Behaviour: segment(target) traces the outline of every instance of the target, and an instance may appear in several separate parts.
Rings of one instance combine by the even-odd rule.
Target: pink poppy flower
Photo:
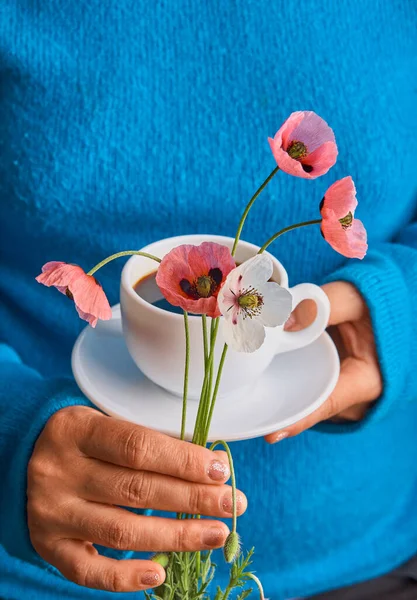
[[[204,242],[198,246],[185,244],[175,248],[166,255],[159,266],[156,277],[156,281],[164,296],[172,305],[181,307],[185,311],[196,314],[205,314],[213,318],[221,315],[217,305],[217,295],[230,271],[236,267],[229,248],[220,244],[209,242]]]
[[[333,131],[324,120],[312,111],[298,111],[291,114],[278,131],[273,138],[268,139],[274,157],[280,169],[289,174],[299,177],[313,179],[325,174],[336,162],[338,151]]]
[[[365,256],[368,247],[367,242],[367,234],[365,228],[360,220],[354,218],[354,214],[358,203],[356,197],[356,191],[353,179],[349,176],[335,182],[327,191],[320,205],[320,210],[322,217],[321,231],[324,237],[334,250],[349,258],[356,258],[361,259]]]
[[[109,320],[112,316],[112,312],[109,303],[100,283],[92,276],[85,273],[81,267],[63,262],[53,261],[45,264],[42,268],[42,273],[35,279],[40,283],[48,287],[53,286],[74,301],[76,309],[80,317],[88,322],[92,327],[96,326],[98,319]]]

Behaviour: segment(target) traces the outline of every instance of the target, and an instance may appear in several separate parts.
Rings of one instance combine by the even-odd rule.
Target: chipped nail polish
[[[230,470],[228,466],[224,463],[220,461],[216,460],[211,463],[211,464],[208,470],[208,476],[214,481],[226,481],[230,476]]]
[[[146,586],[155,587],[159,585],[160,577],[158,573],[154,571],[147,571],[142,575],[141,579],[141,583]]]
[[[227,513],[229,514],[233,514],[233,505],[232,496],[231,494],[227,494],[223,499],[222,506],[223,510]],[[243,500],[241,495],[237,494],[236,498],[236,502],[237,512],[239,513],[242,507]]]
[[[222,546],[225,539],[224,530],[216,527],[212,527],[208,529],[202,531],[202,544],[210,548],[214,548]]]

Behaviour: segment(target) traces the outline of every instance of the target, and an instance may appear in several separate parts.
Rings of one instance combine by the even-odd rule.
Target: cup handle
[[[293,299],[293,310],[302,301],[308,299],[312,300],[316,303],[317,309],[317,314],[315,319],[312,324],[300,331],[294,332],[280,331],[278,337],[278,342],[276,350],[276,354],[301,348],[313,342],[323,333],[327,326],[330,314],[330,303],[328,297],[325,293],[319,286],[309,283],[302,283],[290,288]]]

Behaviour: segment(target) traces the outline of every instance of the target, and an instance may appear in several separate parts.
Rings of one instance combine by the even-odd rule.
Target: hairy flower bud
[[[241,550],[241,545],[240,538],[236,531],[232,531],[228,536],[225,543],[224,548],[224,554],[225,560],[229,563],[234,562],[239,555]]]

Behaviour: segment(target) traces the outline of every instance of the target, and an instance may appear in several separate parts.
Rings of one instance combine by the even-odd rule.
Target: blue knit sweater
[[[239,484],[251,501],[239,528],[246,546],[256,545],[255,567],[272,600],[314,593],[377,576],[406,560],[417,551],[417,378],[417,223],[412,224],[417,202],[416,7],[407,0],[365,0],[358,2],[263,0],[194,2],[189,0],[143,2],[136,0],[2,0],[0,19],[0,343],[0,597],[10,599],[103,598],[120,596],[88,590],[67,581],[39,558],[30,543],[25,512],[26,468],[36,439],[50,415],[65,405],[87,403],[70,376],[70,350],[82,325],[68,299],[34,282],[42,263],[52,259],[78,263],[87,269],[110,253],[173,235],[200,231],[232,235],[246,200],[275,166],[267,142],[292,110],[312,109],[325,118],[334,129],[339,148],[339,161],[327,176],[311,182],[280,173],[257,202],[242,237],[259,244],[280,227],[301,219],[317,218],[318,203],[330,182],[351,173],[358,187],[359,216],[368,228],[370,251],[365,260],[346,263],[323,242],[317,227],[289,234],[272,248],[289,270],[291,283],[343,279],[355,283],[365,298],[371,311],[384,383],[384,394],[361,423],[344,426],[323,425],[271,448],[260,439],[233,445]],[[112,302],[116,302],[121,264],[111,264],[99,276]]]

